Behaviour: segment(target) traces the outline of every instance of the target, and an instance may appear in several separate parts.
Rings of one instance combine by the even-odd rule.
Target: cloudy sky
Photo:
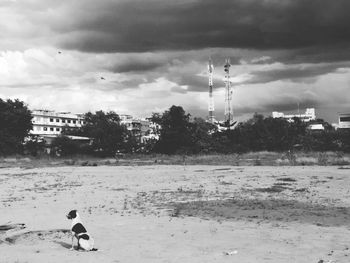
[[[337,112],[350,111],[350,29],[350,0],[156,0],[0,0],[0,98],[23,99],[31,109],[43,108],[62,111],[81,112],[100,110],[109,110],[141,117],[150,116],[152,112],[161,112],[173,105],[180,105],[194,116],[207,117],[208,87],[207,62],[210,55],[214,64],[214,88],[215,114],[218,119],[223,118],[224,100],[223,65],[227,56],[232,60],[231,75],[234,88],[233,106],[236,118],[242,120],[252,116],[255,111],[269,116],[272,111],[297,112],[298,104],[302,112],[307,107],[315,107],[317,116],[331,122],[337,122]]]

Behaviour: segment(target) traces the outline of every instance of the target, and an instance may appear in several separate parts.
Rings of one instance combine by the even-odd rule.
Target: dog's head
[[[78,215],[77,210],[72,210],[65,216],[69,219],[73,219],[77,217]]]

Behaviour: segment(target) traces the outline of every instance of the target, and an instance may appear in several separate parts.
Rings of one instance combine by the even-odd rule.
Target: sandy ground
[[[74,166],[27,169],[15,168],[0,168],[0,225],[11,223],[24,223],[26,228],[0,232],[0,262],[153,262],[227,262],[254,263],[273,262],[277,263],[290,262],[307,263],[350,262],[350,170],[337,167],[248,167],[226,166],[112,166],[80,167]],[[64,217],[71,208],[78,210],[99,251],[94,252],[70,251],[69,221]]]

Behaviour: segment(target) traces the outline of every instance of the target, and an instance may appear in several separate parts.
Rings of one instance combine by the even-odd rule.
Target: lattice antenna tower
[[[232,99],[232,93],[233,93],[231,85],[230,76],[230,66],[231,68],[230,60],[228,57],[225,61],[224,69],[225,75],[224,79],[225,85],[225,114],[224,112],[225,118],[225,122],[230,125],[232,122],[233,118]]]
[[[213,71],[214,69],[212,61],[210,57],[209,58],[208,66],[209,84],[209,95],[208,108],[209,116],[208,118],[210,123],[214,123],[214,108],[213,91]]]

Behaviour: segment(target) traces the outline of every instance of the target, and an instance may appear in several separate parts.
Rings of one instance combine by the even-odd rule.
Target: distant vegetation
[[[24,148],[24,142],[29,133],[32,128],[32,124],[31,120],[32,118],[31,113],[24,103],[18,100],[9,100],[5,101],[0,98],[0,155],[9,155],[23,152]]]
[[[263,115],[256,114],[250,119],[237,125],[235,129],[222,132],[218,132],[215,126],[210,124],[199,118],[195,118],[191,120],[189,115],[185,113],[181,107],[173,106],[162,115],[154,115],[153,120],[161,125],[160,138],[154,145],[153,152],[170,154],[177,153],[197,154],[198,153],[241,153],[265,151],[275,152],[298,151],[316,151],[320,152],[331,151],[337,151],[350,152],[350,130],[336,130],[329,124],[320,119],[316,123],[322,123],[325,128],[323,131],[313,131],[308,129],[307,124],[296,118],[291,122],[281,118],[264,117]]]
[[[85,124],[78,130],[72,131],[67,129],[53,141],[52,147],[63,156],[78,154],[85,154],[103,157],[113,156],[117,153],[124,154],[128,153],[180,155],[211,154],[239,154],[264,151],[285,153],[299,151],[308,152],[312,151],[323,152],[329,151],[338,152],[350,152],[350,130],[336,130],[330,125],[322,120],[316,120],[323,123],[325,130],[321,131],[312,131],[308,129],[306,124],[296,117],[292,123],[280,118],[265,117],[257,113],[250,119],[237,125],[235,129],[222,132],[218,132],[217,127],[200,118],[193,118],[179,106],[173,106],[161,114],[153,114],[152,121],[161,127],[157,132],[160,140],[151,140],[141,143],[120,123],[120,119],[117,113],[100,111],[93,113],[89,112],[85,114]],[[22,154],[26,153],[34,155],[44,147],[43,142],[38,137],[29,136],[29,132],[32,128],[30,112],[23,102],[16,100],[10,100],[4,101],[0,99],[0,155]],[[74,135],[92,138],[92,144],[80,144],[68,138],[67,135]]]

